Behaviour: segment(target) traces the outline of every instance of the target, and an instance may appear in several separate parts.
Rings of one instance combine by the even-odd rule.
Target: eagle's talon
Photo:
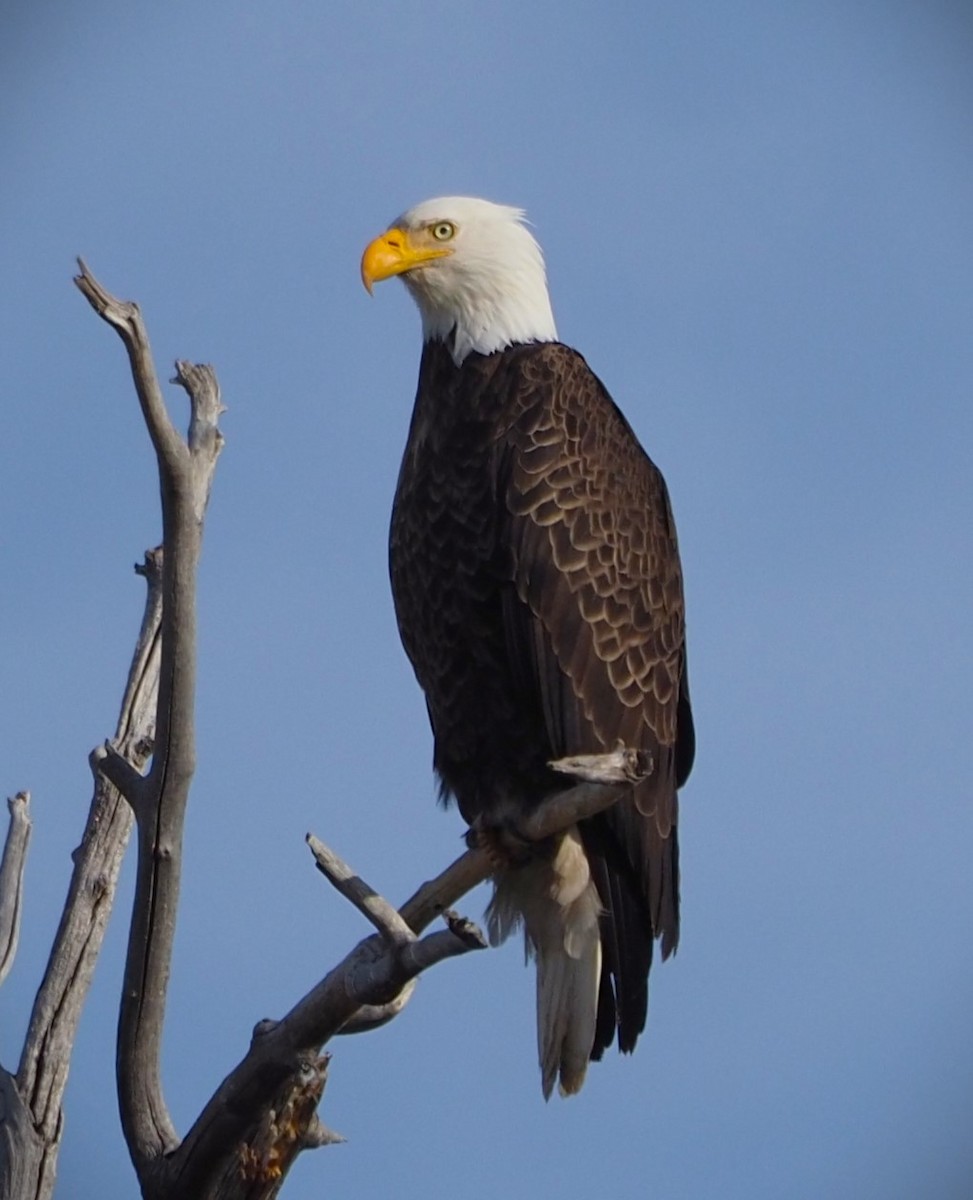
[[[522,866],[538,855],[539,844],[527,839],[520,831],[515,822],[509,819],[492,819],[487,821],[478,816],[465,835],[469,849],[479,849],[486,855],[494,872]]]

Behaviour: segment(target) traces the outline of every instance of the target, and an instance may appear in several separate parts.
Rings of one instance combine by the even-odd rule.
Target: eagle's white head
[[[486,355],[514,344],[556,340],[557,336],[547,285],[542,250],[526,226],[524,210],[470,197],[445,197],[422,202],[395,220],[386,232],[368,244],[362,259],[362,280],[370,293],[375,282],[400,274],[421,311],[424,340],[446,340],[458,366],[472,350]]]

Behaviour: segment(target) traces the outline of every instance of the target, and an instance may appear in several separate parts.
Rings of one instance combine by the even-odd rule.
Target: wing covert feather
[[[610,397],[579,354],[555,343],[521,359],[498,465],[499,500],[506,511],[507,528],[499,536],[509,546],[512,593],[504,599],[504,621],[512,660],[530,664],[530,684],[538,690],[554,755],[610,750],[621,744],[648,750],[654,755],[655,773],[634,794],[597,820],[622,862],[616,863],[648,904],[654,935],[662,937],[664,956],[674,948],[678,937],[678,872],[675,834],[677,741],[691,736],[685,679],[684,606],[678,549],[665,483]],[[609,908],[622,907],[616,886],[602,885],[602,902]],[[618,911],[616,937],[623,940],[634,915]]]

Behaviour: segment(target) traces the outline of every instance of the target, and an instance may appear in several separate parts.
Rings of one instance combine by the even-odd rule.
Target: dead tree
[[[299,1152],[340,1140],[317,1116],[329,1065],[323,1048],[335,1035],[367,1031],[391,1020],[408,1001],[417,975],[438,962],[486,945],[479,930],[450,907],[490,874],[490,860],[471,837],[474,846],[397,910],[316,838],[307,836],[318,869],[376,928],[280,1019],[257,1022],[247,1054],[221,1082],[188,1132],[180,1136],[166,1106],[160,1068],[167,988],[178,905],[183,824],[195,762],[194,732],[196,577],[206,507],[223,439],[217,424],[223,408],[212,367],[177,361],[175,381],[191,401],[188,436],[180,435],[168,415],[139,308],[106,292],[82,262],[75,282],[94,310],[118,332],[128,353],[135,387],[158,461],[163,523],[163,546],[148,553],[138,570],[148,585],[146,605],[115,734],[90,756],[95,790],[74,864],[62,917],[34,1004],[16,1073],[0,1068],[0,1200],[47,1200],[53,1193],[64,1117],[62,1103],[76,1031],[115,895],[119,870],[134,821],[137,833],[137,874],[121,1000],[117,1052],[117,1086],[123,1131],[143,1197],[152,1200],[257,1200],[277,1195]],[[572,782],[533,815],[523,835],[538,841],[610,805],[652,767],[641,755],[622,750],[612,754],[556,763]],[[16,952],[30,821],[28,792],[9,799],[10,818],[0,871],[0,984]],[[440,917],[446,927],[424,933]]]

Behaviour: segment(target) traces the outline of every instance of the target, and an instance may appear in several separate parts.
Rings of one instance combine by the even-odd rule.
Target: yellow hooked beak
[[[366,289],[371,295],[374,283],[407,272],[428,262],[451,254],[452,250],[435,242],[427,230],[411,231],[393,227],[372,241],[365,249],[361,263],[361,278]]]

